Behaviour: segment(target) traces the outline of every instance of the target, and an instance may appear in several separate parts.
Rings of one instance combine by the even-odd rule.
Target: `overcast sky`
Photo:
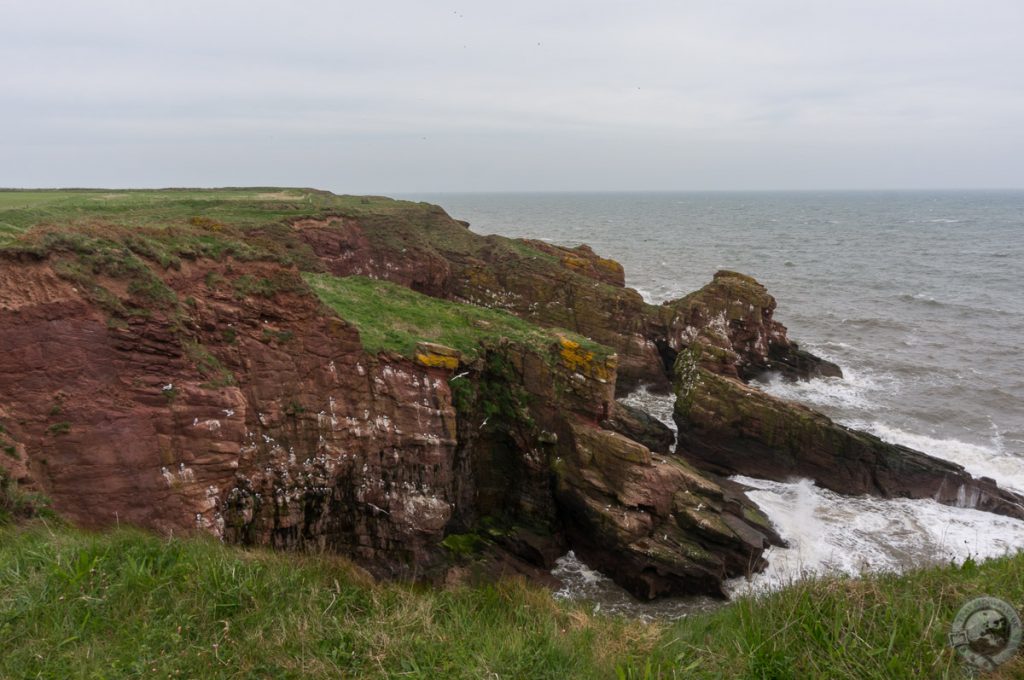
[[[1024,187],[1024,4],[1021,0],[695,1],[591,1],[416,2],[110,1],[0,0],[0,186],[176,186],[265,185],[312,186],[341,192],[386,193],[457,191]]]

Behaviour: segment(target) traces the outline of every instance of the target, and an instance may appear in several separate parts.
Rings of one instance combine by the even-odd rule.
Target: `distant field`
[[[199,216],[240,228],[259,226],[289,218],[336,212],[356,215],[365,213],[386,214],[409,209],[415,204],[379,197],[344,196],[308,189],[263,188],[137,190],[0,190],[0,247],[11,242],[20,234],[37,225],[64,225],[69,227],[97,221],[110,225],[129,227],[153,227],[187,224],[189,219]]]

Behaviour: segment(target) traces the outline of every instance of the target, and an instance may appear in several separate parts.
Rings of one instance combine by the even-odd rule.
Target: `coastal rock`
[[[655,308],[645,303],[640,293],[625,287],[622,265],[594,253],[589,247],[563,248],[537,241],[518,241],[498,236],[481,236],[473,233],[435,206],[397,210],[385,219],[376,217],[308,219],[293,221],[292,230],[311,248],[330,272],[338,276],[363,275],[395,282],[431,296],[507,311],[535,324],[569,329],[615,349],[619,356],[619,393],[623,395],[642,383],[665,393],[671,388],[653,336],[658,335]]]
[[[799,349],[773,317],[776,301],[752,278],[726,271],[691,296],[655,307],[625,285],[621,266],[583,246],[572,248],[474,234],[435,205],[317,194],[284,219],[276,202],[261,225],[253,202],[232,225],[229,203],[213,218],[182,219],[176,204],[149,229],[94,222],[40,225],[0,255],[0,433],[14,455],[0,455],[7,474],[49,495],[60,514],[84,525],[136,524],[168,533],[207,532],[234,543],[331,550],[347,555],[378,575],[441,582],[454,570],[538,574],[569,548],[642,598],[695,591],[722,595],[722,580],[762,568],[764,547],[782,542],[740,487],[717,476],[740,472],[776,479],[802,473],[845,493],[926,496],[1012,515],[1018,499],[985,480],[973,480],[960,469],[837,426],[818,414],[766,398],[741,382],[768,370],[793,378],[840,374],[838,368]],[[663,424],[615,400],[638,385],[666,391],[676,381],[679,452],[670,456],[671,434]],[[357,282],[372,294],[338,307],[310,284],[325,272]],[[411,290],[430,296],[389,309],[382,298]]]
[[[34,484],[51,498],[58,513],[81,525],[99,527],[121,523],[149,527],[165,533],[209,532],[233,542],[288,547],[311,544],[350,555],[383,576],[406,574],[413,563],[429,566],[444,558],[438,545],[450,513],[456,426],[444,369],[424,367],[405,359],[367,356],[354,327],[326,314],[314,296],[288,291],[240,298],[236,284],[281,275],[278,265],[204,262],[166,275],[168,285],[191,304],[184,322],[156,311],[147,317],[109,318],[75,284],[55,275],[50,262],[4,263],[0,269],[18,286],[5,286],[0,314],[0,370],[5,418]],[[117,290],[118,281],[99,279],[107,290]],[[144,300],[128,297],[126,302],[139,306]]]
[[[578,420],[569,423],[574,446],[553,464],[557,475],[557,498],[565,516],[566,531],[575,552],[589,564],[605,572],[640,598],[696,593],[723,594],[722,580],[749,574],[764,567],[763,552],[776,537],[748,500],[727,496],[720,487],[683,462],[672,457],[652,455],[648,448],[620,435]]]
[[[557,257],[564,268],[600,282],[617,287],[625,287],[625,272],[621,264],[614,260],[597,255],[591,247],[585,244],[570,248],[555,245],[542,241],[531,239],[525,239],[521,242],[541,252]]]
[[[471,354],[426,339],[404,355],[366,352],[359,331],[322,304],[297,272],[274,262],[196,259],[165,270],[145,269],[156,276],[146,289],[104,272],[75,281],[58,273],[77,264],[77,254],[55,251],[40,258],[4,259],[0,308],[1,423],[19,459],[2,461],[7,472],[50,496],[58,513],[85,527],[133,524],[169,533],[207,532],[231,543],[331,550],[348,556],[379,576],[441,581],[467,557],[451,548],[481,546],[474,568],[533,574],[576,545],[640,598],[687,591],[722,594],[721,579],[759,568],[772,531],[754,521],[754,506],[675,459],[652,456],[648,447],[597,425],[615,425],[664,450],[667,428],[615,402],[618,355],[554,330],[532,345],[501,338],[480,343]],[[645,534],[605,530],[624,517],[650,524]],[[410,320],[393,317],[380,323],[407,326]]]
[[[659,420],[645,411],[619,400],[615,402],[611,417],[600,422],[603,428],[608,429],[623,435],[647,447],[653,452],[668,454],[675,442],[675,433],[667,426]]]
[[[790,379],[804,379],[821,376],[842,377],[840,367],[801,350],[787,335],[786,328],[773,318],[777,302],[761,284],[751,277],[731,271],[721,270],[716,273],[711,283],[679,300],[668,302],[662,306],[662,319],[666,327],[666,343],[673,355],[698,344],[701,348],[700,359],[702,367],[714,373],[748,380],[766,372],[777,372]]]
[[[930,498],[947,505],[974,508],[1017,518],[1024,518],[1024,497],[998,487],[992,479],[971,477],[962,467],[903,446],[888,443],[871,434],[844,427],[812,409],[768,395],[733,378],[708,371],[698,349],[681,352],[676,362],[676,402],[674,418],[679,430],[678,451],[700,469],[723,475],[739,474],[781,481],[807,477],[824,488],[850,495],[870,494],[882,497]]]

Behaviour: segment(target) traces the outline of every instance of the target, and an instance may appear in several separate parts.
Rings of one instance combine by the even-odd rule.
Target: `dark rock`
[[[750,573],[764,567],[763,552],[771,543],[775,534],[749,501],[743,502],[678,459],[653,455],[646,447],[622,436],[577,420],[570,425],[574,446],[553,462],[557,480],[557,496],[569,542],[584,561],[606,573],[641,599],[649,599],[664,595],[700,593],[723,595],[722,580]]]
[[[619,433],[647,447],[654,452],[667,454],[675,442],[675,434],[671,429],[655,417],[640,409],[621,401],[616,401],[610,418],[601,421],[601,426],[605,428]]]
[[[698,349],[680,353],[676,363],[676,395],[675,420],[679,429],[678,452],[701,469],[724,475],[740,474],[786,482],[797,477],[809,478],[824,488],[850,495],[869,494],[884,497],[930,498],[947,505],[975,508],[1024,519],[1024,497],[1000,488],[990,479],[975,479],[960,466],[899,445],[889,444],[870,434],[843,427],[809,408],[772,397],[733,378],[715,374],[705,368]]]

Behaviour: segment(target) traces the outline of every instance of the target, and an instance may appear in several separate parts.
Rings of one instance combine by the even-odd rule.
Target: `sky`
[[[884,0],[834,1],[754,0],[437,2],[216,1],[0,0],[0,187],[310,186],[345,193],[383,194],[488,191],[727,190],[1024,188],[1024,3],[1019,0]]]

